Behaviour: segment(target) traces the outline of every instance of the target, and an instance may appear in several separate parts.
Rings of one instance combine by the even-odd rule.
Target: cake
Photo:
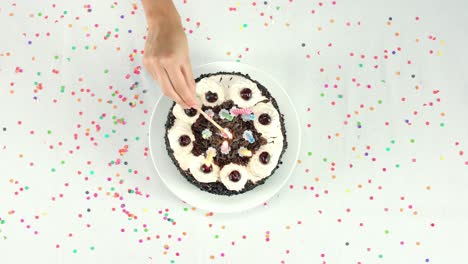
[[[195,109],[184,109],[175,102],[170,109],[166,123],[165,141],[168,154],[179,171],[188,181],[204,191],[220,195],[235,195],[251,190],[265,182],[275,171],[281,163],[281,158],[287,146],[284,118],[280,111],[276,101],[262,84],[252,79],[248,75],[236,72],[219,72],[202,75],[196,79],[196,96],[203,111],[222,127],[227,129],[232,134],[232,138],[228,137],[217,128]]]

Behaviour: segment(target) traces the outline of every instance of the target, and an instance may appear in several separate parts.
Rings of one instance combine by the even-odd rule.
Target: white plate
[[[252,208],[265,202],[281,189],[281,188],[288,180],[296,164],[299,152],[301,138],[301,134],[298,116],[294,106],[288,95],[278,82],[273,79],[270,75],[260,70],[245,64],[230,62],[215,62],[200,66],[194,69],[194,76],[197,77],[203,74],[223,71],[230,72],[234,71],[248,74],[252,79],[256,80],[266,87],[276,100],[280,110],[284,115],[288,146],[282,158],[283,163],[275,173],[266,180],[264,184],[257,187],[245,193],[232,196],[225,196],[217,195],[202,191],[185,179],[178,171],[168,155],[166,149],[164,140],[165,124],[168,112],[172,104],[171,100],[163,96],[158,100],[152,114],[150,126],[150,150],[152,159],[158,173],[162,180],[172,192],[182,200],[195,207],[207,210],[212,212],[225,213],[238,212]]]

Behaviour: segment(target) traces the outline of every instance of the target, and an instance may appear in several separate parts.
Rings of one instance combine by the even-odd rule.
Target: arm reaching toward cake
[[[171,98],[177,103],[186,108],[198,108],[198,103],[195,97],[195,83],[190,62],[188,44],[187,39],[182,27],[180,17],[172,1],[173,0],[142,0],[148,26],[148,34],[144,50],[143,64],[150,73],[154,79],[158,81],[161,87],[163,94]]]

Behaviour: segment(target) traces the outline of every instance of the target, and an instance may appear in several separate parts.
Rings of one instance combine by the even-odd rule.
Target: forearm
[[[148,27],[152,28],[157,29],[163,24],[177,24],[177,25],[181,23],[180,17],[172,1],[173,0],[142,0],[143,7],[144,9]]]

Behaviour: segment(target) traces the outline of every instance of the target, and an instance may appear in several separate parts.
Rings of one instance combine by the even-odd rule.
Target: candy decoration
[[[246,108],[240,109],[236,108],[232,108],[230,111],[232,115],[245,115],[253,113],[254,112],[250,109]]]
[[[238,151],[239,156],[242,157],[248,157],[252,156],[252,152],[246,148],[244,147],[240,147]]]
[[[213,157],[216,156],[216,149],[211,147],[207,149],[206,153],[206,157],[204,163],[205,165],[209,167],[212,163],[213,161]]]
[[[211,137],[212,136],[212,132],[207,128],[208,129],[204,129],[201,134],[202,134],[202,138],[205,139],[207,139]]]
[[[255,139],[254,139],[252,131],[248,130],[246,130],[245,132],[244,130],[243,137],[243,138],[249,142],[250,143],[254,143],[255,141]]]
[[[241,116],[243,121],[251,121],[255,120],[255,114],[251,113],[252,114],[246,114]]]
[[[228,121],[232,121],[234,117],[234,116],[229,113],[230,112],[225,109],[222,109],[219,113],[220,118],[223,119],[227,119]]]
[[[206,115],[207,114],[210,118],[213,118],[215,114],[212,110],[213,109],[208,109],[204,111]]]
[[[222,154],[226,155],[230,152],[230,148],[228,143],[227,141],[223,141],[222,146],[221,144],[220,150]]]

